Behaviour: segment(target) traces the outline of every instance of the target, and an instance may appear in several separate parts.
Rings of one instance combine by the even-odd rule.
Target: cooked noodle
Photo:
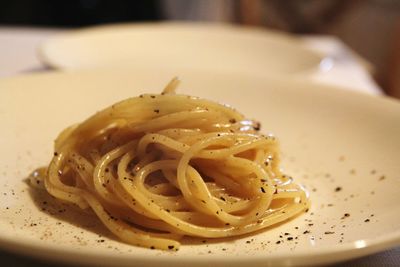
[[[266,136],[259,133],[259,123],[245,118],[232,108],[199,98],[174,94],[178,81],[174,78],[161,95],[143,95],[120,102],[96,114],[80,124],[67,128],[56,138],[54,157],[48,167],[44,180],[46,190],[56,198],[73,203],[84,209],[90,207],[107,228],[125,242],[144,247],[176,251],[180,245],[178,241],[183,235],[206,238],[220,238],[247,234],[290,219],[308,208],[309,202],[305,191],[289,177],[282,174],[279,168],[279,152],[277,139],[271,135]]]

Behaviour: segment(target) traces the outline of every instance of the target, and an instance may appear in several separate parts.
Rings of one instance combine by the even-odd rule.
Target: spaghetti
[[[91,208],[106,227],[123,241],[140,246],[168,250],[176,250],[180,247],[179,239],[184,236],[211,238],[220,238],[247,234],[290,219],[308,208],[309,204],[306,192],[289,177],[280,172],[278,144],[277,139],[271,135],[266,136],[259,133],[260,124],[245,118],[232,108],[195,97],[174,94],[178,81],[174,78],[159,96],[147,94],[120,102],[99,112],[80,124],[67,128],[56,138],[54,157],[48,167],[44,180],[46,190],[57,199],[77,204],[82,209]]]

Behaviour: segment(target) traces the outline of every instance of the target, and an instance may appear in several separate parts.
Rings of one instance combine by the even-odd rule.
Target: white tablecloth
[[[343,87],[371,94],[382,94],[382,90],[375,83],[362,63],[353,52],[344,45],[341,41],[334,37],[328,36],[304,36],[303,38],[307,46],[328,55],[328,59],[324,61],[322,67],[326,71],[315,71],[310,74],[310,79],[318,82],[335,85],[339,85]],[[60,32],[60,30],[54,29],[12,28],[0,27],[0,77],[8,77],[25,73],[39,71],[41,72],[48,71],[38,60],[36,56],[36,48],[40,42],[51,36]],[[391,250],[348,262],[333,266],[349,266],[353,267],[364,266],[400,266],[400,248],[396,248]],[[61,266],[58,264],[44,263],[34,260],[0,251],[0,262],[5,266]]]

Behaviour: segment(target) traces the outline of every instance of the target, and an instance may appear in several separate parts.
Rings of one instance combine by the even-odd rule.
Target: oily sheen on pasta
[[[56,138],[54,157],[48,167],[44,180],[46,190],[56,198],[76,204],[82,209],[91,208],[106,227],[122,240],[133,245],[166,250],[178,250],[182,236],[206,238],[221,238],[247,234],[287,220],[307,209],[309,204],[306,192],[289,177],[282,174],[279,168],[279,151],[277,139],[271,135],[259,134],[260,123],[248,119],[230,107],[196,97],[174,94],[177,80],[173,80],[160,95],[146,94],[117,103],[97,113],[80,124],[67,128]]]

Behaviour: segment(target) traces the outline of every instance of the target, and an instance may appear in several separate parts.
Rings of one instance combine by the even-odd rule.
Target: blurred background
[[[119,22],[152,21],[175,20],[206,21],[258,26],[275,29],[296,34],[327,34],[336,36],[361,57],[368,70],[383,90],[389,95],[400,97],[400,0],[288,0],[284,1],[276,0],[155,0],[138,1],[118,0],[111,1],[101,0],[76,0],[62,1],[40,0],[1,0],[0,5],[0,26],[15,26],[69,28]]]

